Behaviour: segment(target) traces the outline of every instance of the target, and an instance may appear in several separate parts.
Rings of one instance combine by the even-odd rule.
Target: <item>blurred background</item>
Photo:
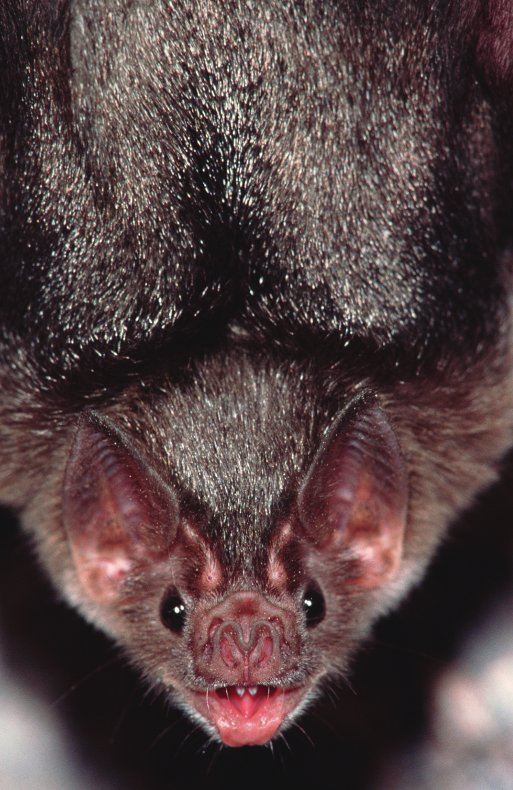
[[[473,509],[455,526],[422,585],[411,594],[400,610],[381,622],[353,668],[352,687],[330,688],[324,698],[270,748],[225,749],[208,742],[204,734],[162,700],[153,698],[112,645],[60,601],[34,562],[28,541],[9,514],[1,513],[0,536],[0,790],[83,790],[182,790],[207,786],[262,790],[310,788],[364,790],[513,790],[513,457],[500,483],[482,497]]]

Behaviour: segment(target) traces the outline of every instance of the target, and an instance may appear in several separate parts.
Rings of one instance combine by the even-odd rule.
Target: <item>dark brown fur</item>
[[[474,4],[390,3],[173,3],[35,3],[9,0],[0,11],[0,142],[2,194],[0,485],[3,501],[17,509],[47,569],[65,596],[120,642],[149,679],[191,704],[191,689],[214,689],[244,682],[218,657],[239,628],[220,637],[199,636],[208,624],[245,618],[279,623],[261,638],[275,645],[268,669],[254,669],[248,684],[282,687],[304,684],[309,698],[321,678],[349,669],[349,659],[377,616],[395,604],[418,579],[452,519],[497,475],[499,460],[511,443],[512,389],[510,290],[513,213],[511,107],[513,49],[505,36],[513,27],[508,9],[501,2]],[[375,545],[370,528],[349,527],[345,537],[317,538],[323,524],[309,522],[298,504],[308,472],[345,445],[330,438],[349,405],[355,403],[355,428],[382,418],[400,448],[390,465],[391,478],[407,476],[407,520],[399,542],[400,566],[376,584],[357,547]],[[378,504],[380,436],[354,439],[364,494],[354,494],[357,505]],[[87,563],[116,542],[131,571],[102,598]],[[172,633],[158,618],[169,585],[177,589],[188,610],[184,633]],[[301,603],[312,579],[322,589],[327,616],[308,629]],[[96,443],[120,466],[112,485],[105,470],[80,489]],[[153,524],[127,529],[115,496],[131,485],[128,497]],[[100,499],[103,536],[83,522],[75,500],[92,510]],[[203,657],[209,648],[217,680],[210,678]],[[121,526],[115,534],[107,524],[111,506]],[[253,595],[246,614],[233,603]],[[327,491],[327,510],[340,506]]]

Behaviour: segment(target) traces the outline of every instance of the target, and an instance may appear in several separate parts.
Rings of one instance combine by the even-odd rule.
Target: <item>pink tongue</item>
[[[272,738],[282,723],[285,712],[283,708],[283,692],[267,687],[258,686],[251,689],[257,693],[250,694],[249,690],[245,687],[242,694],[238,694],[236,687],[216,690],[216,696],[220,706],[219,714],[215,723],[222,741],[229,746],[258,745],[264,744]]]
[[[241,713],[244,718],[251,718],[261,706],[266,701],[270,698],[270,689],[266,689],[262,687],[252,687],[252,694],[246,687],[242,695],[237,693],[236,687],[228,687],[226,690],[226,700]]]

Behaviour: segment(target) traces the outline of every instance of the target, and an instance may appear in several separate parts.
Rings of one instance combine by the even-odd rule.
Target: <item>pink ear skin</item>
[[[175,534],[178,521],[178,504],[172,492],[141,457],[129,447],[116,428],[106,419],[89,413],[81,419],[70,454],[65,474],[63,493],[63,518],[80,584],[89,598],[97,603],[109,603],[118,596],[121,584],[135,568],[150,564],[166,556]]]
[[[347,552],[355,562],[356,575],[347,581],[365,588],[379,587],[396,577],[401,561],[408,498],[406,469],[396,436],[383,411],[375,404],[368,404],[360,398],[339,419],[317,453],[299,495],[299,516],[311,539],[322,551],[330,554]]]

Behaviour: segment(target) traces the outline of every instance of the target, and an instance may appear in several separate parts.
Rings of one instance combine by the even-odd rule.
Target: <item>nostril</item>
[[[212,621],[209,626],[208,631],[208,640],[212,640],[218,628],[223,622],[222,618],[217,617],[212,620]]]
[[[235,655],[229,640],[224,636],[220,641],[220,654],[223,661],[229,668],[233,668],[239,663]]]
[[[243,663],[245,650],[241,646],[241,638],[240,629],[236,623],[228,622],[218,626],[214,633],[214,645],[222,660],[227,667],[233,668]]]
[[[279,650],[279,636],[275,628],[269,622],[259,622],[253,630],[251,647],[249,651],[249,663],[255,668],[260,668],[270,663],[270,662]]]
[[[275,647],[272,632],[260,630],[257,641],[255,642],[250,655],[250,661],[255,667],[259,667],[267,663],[272,658]]]

